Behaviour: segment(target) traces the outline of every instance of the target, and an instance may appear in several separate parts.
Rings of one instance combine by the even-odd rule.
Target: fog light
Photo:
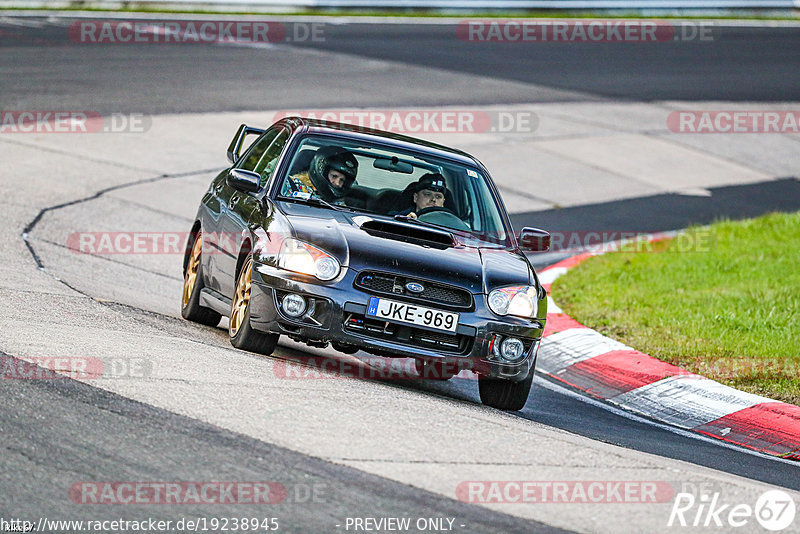
[[[520,359],[524,356],[524,345],[520,339],[509,337],[502,341],[501,350],[500,350],[502,358],[510,362],[514,362]]]
[[[285,314],[291,317],[299,317],[306,311],[306,301],[302,296],[295,294],[287,294],[282,301],[282,308]]]

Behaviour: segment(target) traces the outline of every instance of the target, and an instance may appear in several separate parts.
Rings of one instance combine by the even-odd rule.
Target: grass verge
[[[619,252],[593,257],[555,281],[552,290],[556,301],[563,310],[581,323],[650,355],[742,390],[800,405],[800,212],[789,214],[776,213],[744,221],[722,221],[707,227],[694,227],[672,240],[648,245],[640,252]]]

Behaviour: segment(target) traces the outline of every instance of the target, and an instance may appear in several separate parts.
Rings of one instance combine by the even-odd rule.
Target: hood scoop
[[[360,228],[369,234],[373,236],[442,249],[453,247],[455,244],[453,235],[447,231],[424,227],[411,223],[393,222],[370,219],[364,221],[359,224]]]

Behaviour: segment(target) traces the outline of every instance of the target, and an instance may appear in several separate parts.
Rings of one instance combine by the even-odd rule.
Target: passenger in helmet
[[[314,194],[326,201],[334,203],[343,203],[346,194],[356,179],[358,163],[354,155],[349,151],[340,147],[321,147],[316,152],[310,163],[308,170],[291,176],[284,185],[284,189],[290,188],[284,194],[290,194],[296,191]]]
[[[427,173],[421,177],[412,189],[414,191],[412,201],[414,205],[395,214],[417,219],[417,212],[424,209],[432,207],[443,207],[446,197],[447,191],[444,178],[441,174],[435,173]]]

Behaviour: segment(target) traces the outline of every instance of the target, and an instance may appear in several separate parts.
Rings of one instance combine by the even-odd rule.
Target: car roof
[[[461,164],[474,165],[483,168],[482,164],[475,158],[469,154],[459,150],[414,137],[350,124],[327,121],[312,118],[294,117],[289,117],[283,120],[292,125],[298,130],[304,130],[309,133],[334,135],[355,140],[387,144],[400,148],[404,148],[460,162]]]

